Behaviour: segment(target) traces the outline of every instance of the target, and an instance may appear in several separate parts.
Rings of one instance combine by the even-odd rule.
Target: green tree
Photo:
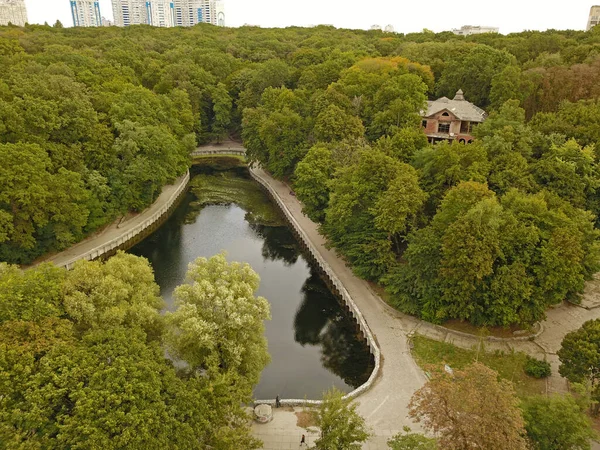
[[[64,315],[63,298],[63,285],[66,273],[50,264],[42,264],[30,270],[22,271],[16,266],[12,266],[5,263],[0,263],[0,322],[21,320],[26,321],[38,321],[47,317],[60,317]]]
[[[510,53],[484,45],[478,45],[471,48],[467,54],[458,56],[448,62],[436,87],[437,94],[452,98],[459,89],[463,90],[467,99],[480,107],[484,108],[489,105],[489,98],[493,77],[514,62],[514,58]]]
[[[406,219],[411,219],[423,198],[423,194],[415,183],[417,179],[411,167],[374,150],[362,150],[354,164],[340,169],[332,189],[323,229],[335,247],[346,256],[353,265],[353,269],[360,275],[369,279],[377,279],[384,275],[396,259],[392,247],[393,232],[405,231]],[[402,204],[394,204],[391,198],[396,194],[401,195]],[[391,187],[398,177],[410,184],[403,186],[401,181]],[[375,219],[379,214],[379,227],[375,225]],[[398,217],[393,216],[397,212],[403,213]]]
[[[348,400],[343,399],[343,394],[339,391],[332,389],[324,394],[323,401],[314,414],[316,425],[320,428],[321,432],[320,438],[315,442],[316,448],[320,450],[359,450],[364,442],[370,437],[364,419],[356,412],[357,404],[353,404]]]
[[[325,216],[325,212],[329,202],[330,188],[330,184],[336,169],[331,150],[325,145],[321,144],[317,144],[311,148],[303,159],[297,166],[295,172],[295,179],[294,186],[295,192],[303,204],[303,212],[310,218],[315,221],[320,222],[324,220]]]
[[[481,144],[476,142],[468,146],[454,141],[450,143],[443,143],[423,149],[415,154],[412,163],[420,172],[421,183],[424,190],[430,195],[429,199],[428,212],[433,213],[447,190],[463,181],[469,181],[486,182],[490,169],[490,165],[485,150]]]
[[[559,373],[570,381],[577,383],[590,383],[592,391],[592,398],[597,402],[600,401],[600,388],[598,382],[600,378],[600,320],[589,320],[583,324],[580,328],[567,334],[563,339],[558,355],[560,360]],[[599,410],[596,402],[595,412]]]
[[[403,162],[410,163],[415,153],[428,147],[428,142],[427,137],[421,128],[411,127],[404,127],[406,128],[394,129],[392,134],[381,137],[373,146],[386,154]]]
[[[357,139],[363,137],[364,133],[364,128],[361,121],[358,117],[349,115],[335,105],[330,105],[318,115],[315,120],[314,134],[317,141],[327,142],[336,141],[342,141],[346,139]]]
[[[513,65],[508,65],[500,72],[493,76],[491,81],[490,100],[491,107],[497,110],[507,101],[513,99],[518,100],[521,105],[524,104],[526,98],[532,93],[533,87],[533,83],[523,76],[520,67]]]
[[[528,398],[523,401],[521,407],[528,437],[532,444],[532,448],[538,450],[580,450],[591,449],[591,439],[595,438],[596,434],[593,430],[589,417],[582,411],[580,406],[572,396],[568,395],[560,396],[556,395],[551,397],[537,396]]]
[[[230,126],[231,126],[232,100],[225,85],[220,83],[214,88],[211,94],[213,105],[213,112],[214,118],[212,122],[212,131],[214,138],[219,142],[226,136]]]
[[[55,246],[60,249],[74,242],[80,234],[86,222],[88,211],[84,206],[87,198],[80,175],[62,168],[55,175],[49,172],[50,160],[44,150],[36,144],[0,144],[0,150],[3,156],[3,164],[0,168],[0,181],[4,187],[0,193],[0,234],[5,244],[0,243],[0,254],[4,260],[12,262],[25,262],[32,253],[27,253],[38,245],[35,234],[42,229],[48,230],[56,238]],[[39,253],[39,247],[33,254]]]
[[[223,253],[209,259],[199,258],[190,265],[187,275],[188,284],[180,286],[175,291],[177,310],[167,315],[169,326],[167,337],[169,351],[175,356],[187,362],[191,371],[206,370],[210,377],[229,372],[240,375],[240,381],[251,387],[258,382],[261,372],[269,361],[263,321],[270,319],[269,304],[263,297],[254,297],[259,284],[259,277],[248,264],[228,263]]]
[[[104,263],[97,261],[78,261],[73,269],[67,273],[63,289],[64,295],[64,309],[79,331],[119,326],[140,327],[149,335],[156,338],[161,334],[163,318],[158,314],[163,305],[163,301],[159,296],[159,287],[154,281],[154,274],[148,261],[130,254],[119,252]]]
[[[410,228],[414,228],[416,224],[415,220],[424,205],[427,195],[421,190],[417,173],[415,169],[407,165],[403,165],[399,169],[395,179],[390,184],[387,190],[379,197],[374,206],[372,212],[374,216],[374,223],[377,228],[387,232],[393,236],[404,237]]]
[[[421,434],[416,433],[412,433],[410,428],[405,426],[403,429],[403,433],[399,433],[391,438],[386,445],[393,450],[436,450],[438,447],[435,439],[428,438]]]

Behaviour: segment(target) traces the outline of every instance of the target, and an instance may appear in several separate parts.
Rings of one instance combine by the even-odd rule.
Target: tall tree
[[[534,450],[586,450],[591,449],[591,440],[597,436],[592,427],[591,421],[574,398],[570,395],[555,395],[550,397],[538,396],[525,399],[521,406],[525,423],[525,428]]]
[[[259,284],[259,277],[248,264],[228,263],[223,253],[209,258],[198,258],[190,265],[187,275],[188,283],[177,288],[175,294],[177,310],[167,316],[169,327],[167,337],[170,352],[187,363],[191,371],[204,370],[211,376],[229,372],[239,375],[246,385],[252,386],[258,382],[261,372],[269,361],[263,321],[270,319],[269,304],[263,297],[254,297]]]
[[[453,98],[455,93],[460,89],[464,91],[467,99],[482,108],[486,108],[490,102],[489,98],[493,77],[513,62],[514,58],[510,53],[484,45],[479,45],[472,48],[467,54],[458,56],[448,62],[437,85],[436,90],[438,94]]]
[[[314,414],[316,424],[320,429],[320,437],[315,443],[317,449],[322,450],[360,450],[364,442],[370,437],[364,419],[356,412],[357,404],[343,398],[343,393],[337,390],[333,389],[324,394],[323,401]]]
[[[597,403],[600,399],[600,384],[598,383],[600,379],[600,319],[586,321],[579,329],[567,334],[563,339],[558,355],[560,360],[559,373],[570,381],[580,383],[590,383],[592,391],[592,397]],[[599,408],[596,402],[595,410],[597,412]]]
[[[524,423],[512,385],[506,380],[498,380],[498,374],[480,363],[476,363],[461,371],[454,371],[453,375],[447,374],[439,375],[430,380],[425,386],[415,393],[409,405],[409,415],[423,423],[425,428],[437,434],[442,448],[462,450],[486,448],[501,448],[509,450],[524,450],[528,447],[524,436]]]

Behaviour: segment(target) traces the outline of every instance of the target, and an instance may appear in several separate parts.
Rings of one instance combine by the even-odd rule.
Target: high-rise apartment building
[[[99,2],[94,0],[70,0],[73,23],[74,27],[97,27],[102,26],[102,15],[101,17]]]
[[[0,25],[6,25],[11,24],[19,26],[24,26],[28,22],[26,6],[25,5],[25,0],[0,0]]]
[[[146,1],[146,22],[147,24],[159,27],[171,27],[175,26],[175,12],[173,0],[153,0],[151,1]]]
[[[122,27],[126,26],[144,24],[148,24],[147,9],[146,0],[112,0],[114,22],[116,26]]]
[[[225,15],[224,2],[221,0],[204,0],[202,3],[203,18],[202,22],[206,23],[210,23],[217,26],[225,26]]]
[[[599,24],[600,24],[600,5],[596,5],[591,7],[588,21],[587,28],[588,31],[593,27]]]
[[[186,26],[193,26],[199,23],[210,23],[221,26],[225,26],[225,14],[223,1],[219,0],[112,0],[115,26],[126,26],[138,24],[147,24],[161,27]]]

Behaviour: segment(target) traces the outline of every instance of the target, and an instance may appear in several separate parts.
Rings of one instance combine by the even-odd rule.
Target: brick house
[[[427,111],[421,111],[422,121],[422,125],[430,143],[457,140],[462,143],[470,143],[474,139],[471,133],[474,127],[478,124],[482,122],[487,118],[487,114],[484,110],[465,100],[463,91],[459,89],[452,100],[445,97],[432,101],[428,101],[428,107]]]

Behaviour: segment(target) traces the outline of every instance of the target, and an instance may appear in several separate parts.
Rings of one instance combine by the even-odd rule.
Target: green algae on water
[[[193,220],[196,214],[204,207],[208,205],[226,205],[235,203],[247,212],[246,218],[250,223],[268,226],[284,226],[285,222],[279,212],[259,185],[251,179],[241,176],[232,171],[220,171],[207,174],[198,174],[191,180],[190,187],[197,200],[191,203],[194,211],[188,220]]]

